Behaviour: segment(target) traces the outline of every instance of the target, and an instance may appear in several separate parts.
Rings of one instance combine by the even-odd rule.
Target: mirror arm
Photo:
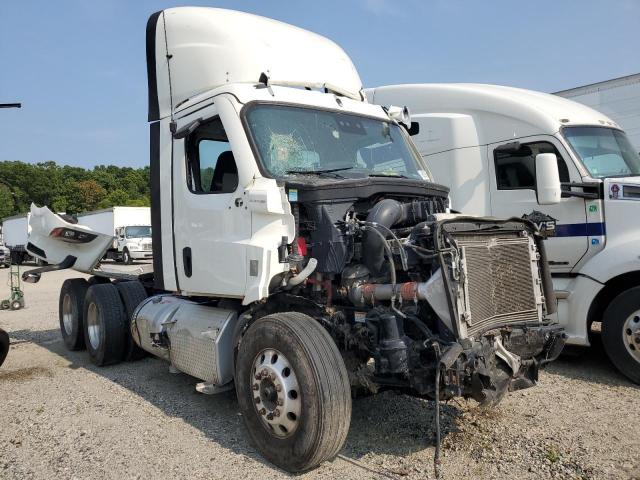
[[[563,198],[569,198],[573,197],[587,199],[596,199],[603,198],[603,184],[594,182],[562,182],[561,186],[563,189],[561,196]],[[597,191],[583,192],[575,192],[571,190],[573,188],[594,189]],[[568,191],[564,189],[568,187]]]
[[[598,193],[582,192],[566,191],[562,191],[561,196],[563,198],[569,198],[574,197],[586,199],[598,199],[599,197]]]

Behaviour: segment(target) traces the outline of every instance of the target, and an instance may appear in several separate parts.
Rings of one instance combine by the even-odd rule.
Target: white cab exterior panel
[[[352,97],[359,97],[362,86],[359,76],[349,57],[339,46],[327,38],[275,20],[246,13],[221,9],[194,7],[164,9],[158,16],[152,17],[156,24],[148,26],[148,36],[155,30],[155,51],[159,112],[159,118],[164,118],[185,101],[204,92],[228,84],[248,83],[256,84],[263,72],[269,76],[272,84],[293,83],[320,86],[324,85],[342,91]]]

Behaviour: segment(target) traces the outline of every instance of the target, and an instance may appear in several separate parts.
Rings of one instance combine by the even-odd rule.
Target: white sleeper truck
[[[152,246],[151,216],[149,207],[127,207],[118,206],[110,208],[77,215],[78,223],[101,233],[114,237],[112,244],[105,254],[106,258],[124,262],[126,264],[132,264],[134,260],[140,260],[151,259],[153,255]]]
[[[502,217],[527,215],[542,227],[555,231],[545,242],[558,305],[558,318],[568,336],[567,344],[588,346],[592,322],[601,322],[602,340],[608,356],[618,369],[635,383],[640,383],[640,205],[640,157],[618,125],[608,117],[586,106],[552,95],[520,89],[490,85],[460,84],[420,84],[381,87],[367,90],[369,101],[382,105],[407,105],[412,113],[414,141],[437,181],[449,185],[453,209],[473,214]],[[563,192],[559,201],[542,201],[537,178],[537,157],[555,154]]]
[[[151,16],[147,29],[153,253],[153,271],[135,276],[110,272],[98,264],[113,239],[80,225],[68,224],[45,208],[32,207],[30,242],[54,264],[25,274],[33,282],[44,271],[69,267],[94,275],[93,280],[66,279],[60,294],[60,327],[69,349],[86,348],[96,365],[107,365],[148,353],[167,360],[173,369],[200,379],[197,390],[211,394],[234,386],[248,434],[267,460],[290,472],[306,471],[339,453],[350,425],[352,391],[374,392],[391,388],[433,398],[472,397],[485,404],[496,404],[506,392],[535,385],[539,368],[556,357],[564,345],[563,331],[548,318],[556,303],[544,254],[544,243],[532,221],[516,218],[503,220],[448,214],[448,189],[434,182],[400,121],[408,121],[402,109],[384,109],[366,102],[359,77],[347,54],[329,39],[270,19],[228,10],[186,7],[164,10]]]

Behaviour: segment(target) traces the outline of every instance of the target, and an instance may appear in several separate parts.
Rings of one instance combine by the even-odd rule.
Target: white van
[[[568,344],[588,346],[591,322],[602,322],[602,338],[607,353],[619,370],[636,383],[640,383],[640,170],[640,157],[616,123],[599,112],[580,104],[548,94],[502,86],[469,84],[419,84],[381,87],[367,90],[368,100],[381,105],[407,105],[412,113],[414,141],[437,181],[451,187],[452,208],[466,213],[502,217],[528,215],[535,211],[545,215],[536,215],[542,227],[555,228],[555,234],[547,240],[547,251],[558,302],[558,318],[569,336]],[[562,199],[554,204],[541,204],[536,186],[536,155],[555,153],[563,189]]]

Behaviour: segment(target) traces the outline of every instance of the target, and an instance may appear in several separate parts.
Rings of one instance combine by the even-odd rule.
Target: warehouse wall
[[[555,94],[591,107],[610,117],[620,125],[627,133],[632,144],[640,151],[640,74],[628,76],[562,91]]]

